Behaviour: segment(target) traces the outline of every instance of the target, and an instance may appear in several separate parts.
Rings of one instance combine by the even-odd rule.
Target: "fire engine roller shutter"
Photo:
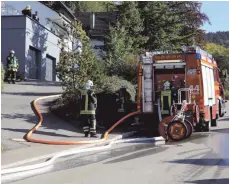
[[[143,112],[145,113],[149,113],[153,112],[153,68],[152,64],[153,64],[152,60],[152,56],[146,57],[143,56],[141,59],[143,63],[142,70],[143,68],[142,85],[142,104]]]
[[[153,66],[157,69],[167,69],[180,68],[184,68],[186,64],[187,63],[182,62],[178,63],[179,62],[175,63],[154,63]]]
[[[213,68],[211,66],[203,65],[203,63],[201,67],[202,69],[202,75],[204,95],[204,105],[207,106],[211,106],[215,104],[215,98],[214,81]]]

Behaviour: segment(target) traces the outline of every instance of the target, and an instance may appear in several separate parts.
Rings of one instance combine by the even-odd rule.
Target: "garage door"
[[[55,81],[56,76],[55,69],[56,64],[55,59],[56,58],[51,58],[53,57],[47,55],[46,58],[45,76],[45,80],[48,81]]]
[[[27,62],[27,75],[29,79],[38,79],[38,58],[36,50],[35,50],[31,48],[30,48],[28,53]]]

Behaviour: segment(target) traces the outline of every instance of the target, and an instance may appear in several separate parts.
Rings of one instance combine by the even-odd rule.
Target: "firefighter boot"
[[[90,137],[98,138],[96,137],[98,137],[96,133],[96,121],[94,116],[93,116],[91,121],[90,132]]]
[[[85,137],[89,137],[89,132],[85,132]]]
[[[90,133],[90,137],[97,138],[98,138],[98,135],[95,133]]]
[[[16,71],[13,71],[12,74],[12,83],[15,84],[16,78]]]

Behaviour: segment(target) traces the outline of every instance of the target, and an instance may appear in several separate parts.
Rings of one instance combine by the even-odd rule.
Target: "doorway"
[[[56,59],[53,57],[49,55],[46,55],[46,59],[45,70],[45,81],[56,81]]]

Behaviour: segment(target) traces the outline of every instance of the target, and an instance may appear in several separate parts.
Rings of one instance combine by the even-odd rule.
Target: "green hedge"
[[[103,82],[97,92],[99,93],[104,92],[102,93],[113,94],[116,92],[123,86],[125,86],[131,97],[131,100],[134,101],[135,101],[136,92],[136,88],[133,84],[128,81],[121,78],[117,76],[113,76],[109,77],[105,77],[107,78],[103,79]]]
[[[97,97],[98,99],[97,116],[97,120],[104,123],[103,124],[104,126],[109,127],[117,120],[119,119],[116,118],[122,118],[117,116],[117,108],[116,97],[115,93],[123,86],[126,86],[129,93],[131,97],[131,101],[128,102],[128,112],[132,112],[132,111],[136,110],[135,98],[136,94],[135,86],[129,82],[120,78],[117,76],[113,76],[111,77],[105,77],[103,80],[101,85],[96,90]],[[80,106],[78,98],[79,94],[80,93],[75,93],[74,95],[69,93],[70,94],[64,94],[64,96],[54,102],[50,109],[54,114],[68,121],[73,121],[76,123],[79,116]]]

